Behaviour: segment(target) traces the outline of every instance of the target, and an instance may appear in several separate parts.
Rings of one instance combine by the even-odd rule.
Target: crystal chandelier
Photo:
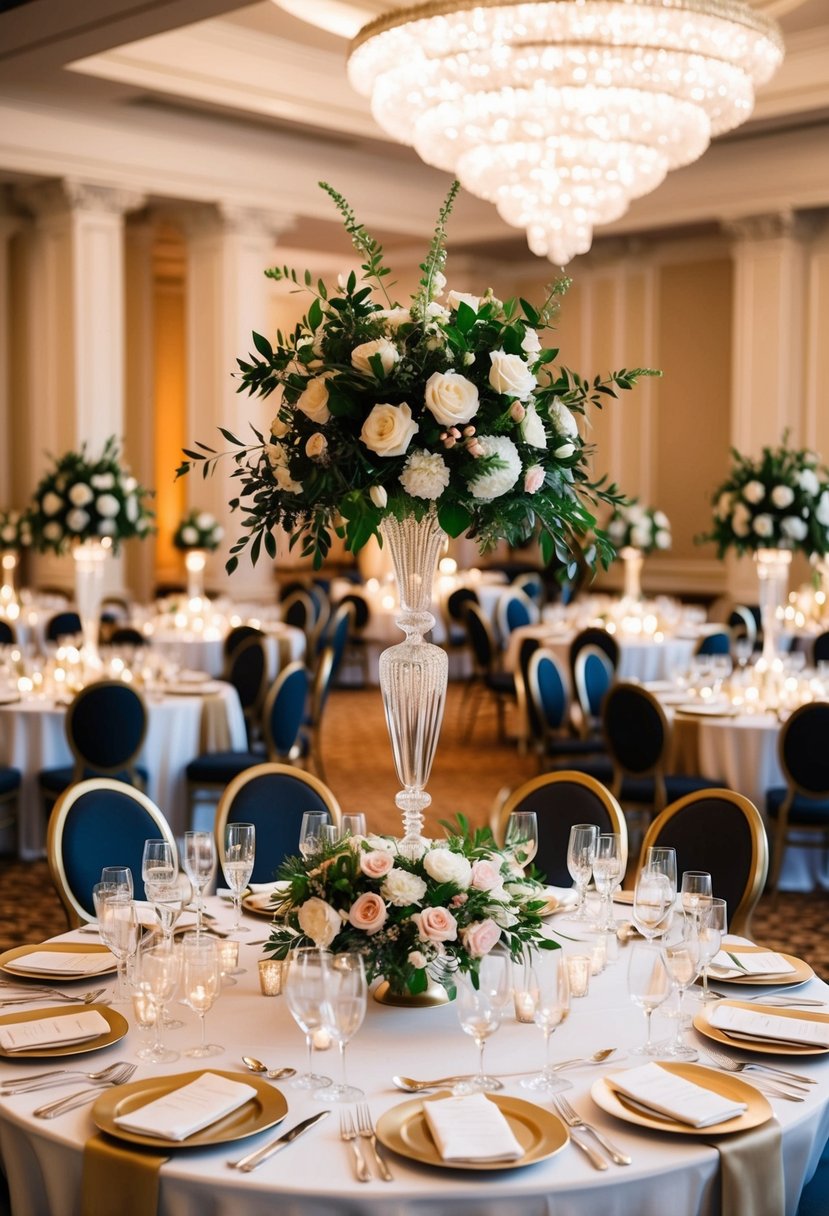
[[[752,113],[755,87],[769,80],[783,59],[783,43],[776,24],[741,0],[431,0],[385,13],[362,28],[351,44],[348,73],[355,90],[370,97],[374,119],[396,140],[413,146],[424,162],[454,173],[469,191],[494,203],[507,224],[525,228],[531,251],[562,265],[590,248],[594,226],[618,219],[632,200],[657,188],[668,171],[701,157],[712,137],[742,124]]]

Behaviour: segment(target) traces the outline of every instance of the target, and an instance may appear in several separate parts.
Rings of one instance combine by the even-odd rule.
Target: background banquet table
[[[154,695],[145,697],[148,714],[147,734],[138,762],[148,770],[148,794],[163,811],[175,834],[182,834],[188,826],[186,766],[199,752],[247,748],[247,738],[244,717],[236,689],[223,683],[208,695]],[[17,767],[23,775],[18,797],[19,853],[24,860],[42,856],[45,848],[45,815],[37,778],[40,769],[70,765],[74,761],[65,736],[66,706],[49,700],[36,698],[0,705],[0,762]]]
[[[567,1096],[579,1111],[602,1127],[633,1159],[633,1165],[597,1173],[573,1146],[532,1167],[488,1173],[431,1168],[389,1154],[395,1181],[361,1186],[354,1181],[350,1155],[339,1139],[336,1112],[306,1136],[247,1176],[229,1170],[225,1162],[266,1142],[275,1133],[266,1131],[239,1144],[177,1151],[161,1169],[160,1216],[317,1216],[353,1216],[357,1212],[411,1216],[503,1216],[505,1209],[520,1216],[666,1216],[718,1216],[718,1153],[705,1137],[664,1135],[617,1121],[594,1106],[588,1092],[596,1078],[614,1069],[608,1065],[569,1072],[573,1087]],[[391,1009],[370,1001],[365,1023],[349,1047],[349,1080],[364,1087],[374,1118],[408,1098],[391,1087],[391,1075],[434,1076],[475,1067],[474,1043],[461,1033],[453,1005],[423,1010]],[[83,1143],[95,1130],[87,1107],[46,1123],[30,1117],[43,1093],[6,1098],[0,1105],[0,1149],[9,1178],[15,1216],[77,1216]],[[247,969],[207,1015],[209,1039],[225,1044],[226,1052],[204,1065],[241,1072],[240,1054],[252,1054],[272,1066],[304,1064],[303,1041],[283,999],[259,996],[256,965],[266,922],[249,920],[252,942],[241,947],[240,962]],[[553,1038],[553,1058],[567,1058],[611,1046],[628,1050],[643,1040],[645,1020],[626,995],[626,952],[592,981],[589,997],[574,1001],[570,1018]],[[796,1069],[818,1079],[802,1104],[770,1100],[782,1128],[787,1216],[793,1216],[804,1179],[810,1177],[829,1131],[829,1057],[799,1058]],[[495,1073],[539,1066],[543,1055],[540,1031],[508,1018],[487,1045],[487,1067]],[[280,1086],[290,1104],[284,1128],[320,1109],[320,1104],[285,1081]],[[177,1005],[186,1026],[165,1032],[168,1043],[181,1050],[197,1041],[196,1017]],[[133,1035],[94,1056],[94,1067],[134,1056]],[[171,1065],[140,1065],[135,1079],[192,1070],[198,1062],[183,1058]],[[333,1051],[316,1055],[316,1067],[337,1077],[338,1064]],[[814,978],[803,992],[828,998],[829,987]],[[37,1068],[1,1061],[0,1077]],[[506,1095],[529,1098],[516,1080],[506,1080]],[[656,1035],[669,1033],[669,1024],[656,1013]],[[628,1056],[613,1067],[634,1064]]]
[[[203,671],[214,677],[220,677],[225,669],[224,634],[205,636],[173,629],[158,629],[151,635],[152,650],[167,660],[187,669]],[[268,676],[272,681],[280,670],[290,662],[304,660],[307,641],[302,630],[289,625],[280,624],[267,628],[265,642],[268,659]]]
[[[619,633],[615,635],[620,647],[620,655],[617,679],[634,679],[642,682],[671,679],[676,672],[687,669],[702,634],[697,632],[692,636],[667,635],[658,639],[651,636]],[[504,669],[515,672],[517,666],[521,643],[527,637],[537,638],[544,647],[552,651],[562,666],[569,688],[569,649],[577,631],[555,629],[545,622],[534,625],[523,626],[511,632],[504,656]]]

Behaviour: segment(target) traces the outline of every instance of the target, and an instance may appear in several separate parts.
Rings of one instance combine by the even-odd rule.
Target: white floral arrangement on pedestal
[[[224,529],[210,512],[191,510],[180,522],[173,536],[173,544],[176,549],[183,551],[198,549],[213,551],[218,547],[224,535]]]
[[[617,506],[607,528],[608,535],[617,549],[628,547],[640,550],[645,555],[658,551],[667,551],[671,546],[672,541],[670,521],[664,512],[650,506],[644,506],[636,500]]]

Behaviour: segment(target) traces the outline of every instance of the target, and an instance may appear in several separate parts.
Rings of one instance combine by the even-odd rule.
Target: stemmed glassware
[[[325,997],[324,974],[326,963],[326,952],[316,947],[302,947],[292,951],[289,957],[283,990],[291,1015],[305,1036],[307,1055],[307,1070],[293,1079],[292,1086],[298,1088],[316,1090],[332,1083],[330,1078],[313,1072],[313,1060],[314,1034],[323,1030],[323,1005]]]
[[[716,999],[715,995],[708,990],[708,969],[711,962],[721,947],[723,935],[727,932],[727,909],[725,900],[713,897],[709,904],[701,909],[697,929],[697,936],[699,948],[700,973],[703,981],[701,1001],[710,1001]]]
[[[136,958],[135,983],[142,988],[147,999],[151,1001],[155,1011],[155,1035],[153,1043],[146,1058],[157,1063],[174,1061],[179,1058],[179,1053],[166,1047],[162,1040],[164,1021],[164,1008],[174,995],[179,978],[180,965],[179,952],[165,943],[151,948],[141,950]]]
[[[229,931],[233,934],[250,931],[248,927],[241,925],[241,898],[253,871],[255,855],[255,827],[252,823],[227,823],[225,830],[224,853],[222,865],[224,875],[232,894],[234,913],[234,921]]]
[[[146,894],[153,906],[164,938],[169,940],[176,921],[182,910],[186,893],[179,882],[174,848],[169,842],[159,839],[145,840],[142,861],[142,878]]]
[[[712,896],[712,881],[710,873],[697,871],[685,871],[682,876],[681,891],[681,902],[684,913],[694,921],[698,921],[701,910],[710,904]]]
[[[578,905],[571,919],[582,921],[587,919],[585,895],[591,876],[599,832],[596,824],[576,824],[571,827],[568,846],[567,861],[567,868],[578,890]]]
[[[672,900],[675,900],[678,889],[676,850],[672,847],[662,846],[653,846],[648,848],[645,859],[644,868],[651,871],[663,874],[667,878],[671,888]]]
[[[193,886],[196,898],[196,933],[202,933],[204,904],[203,893],[213,876],[216,861],[213,834],[205,831],[187,831],[185,835],[183,860],[185,871]]]
[[[571,1088],[570,1082],[556,1075],[552,1069],[550,1058],[550,1043],[553,1031],[567,1019],[570,1008],[569,976],[566,957],[562,949],[552,951],[537,950],[532,954],[527,977],[526,999],[533,1003],[533,1021],[543,1032],[545,1048],[545,1061],[541,1074],[521,1080],[522,1087],[537,1092],[549,1093]]]
[[[129,866],[117,866],[107,866],[102,868],[100,882],[103,884],[115,887],[131,899],[135,896],[132,872]]]
[[[592,869],[594,885],[601,898],[601,903],[596,928],[603,932],[613,932],[616,928],[612,913],[612,895],[622,877],[622,857],[621,838],[619,834],[607,833],[598,836]]]
[[[511,813],[508,820],[505,835],[505,847],[512,855],[516,866],[525,869],[535,857],[538,849],[538,832],[537,815],[535,811],[517,811]]]
[[[647,1031],[645,1044],[636,1053],[650,1057],[661,1053],[661,1047],[652,1043],[651,1034],[651,1022],[653,1010],[662,1004],[667,998],[671,990],[671,983],[661,949],[650,942],[632,945],[628,968],[628,992],[633,1002],[643,1009],[646,1017]]]
[[[348,1084],[346,1069],[346,1047],[363,1022],[366,1010],[367,988],[363,957],[358,952],[344,952],[326,956],[323,971],[324,999],[322,1013],[324,1027],[339,1046],[342,1079],[339,1084],[332,1083],[317,1091],[314,1096],[319,1100],[337,1102],[353,1102],[365,1097],[362,1090]]]
[[[124,890],[112,884],[98,883],[93,888],[93,899],[101,938],[115,957],[117,965],[117,983],[113,1003],[121,1004],[128,1003],[130,998],[126,982],[127,959],[136,952],[138,941],[138,925],[134,903]]]
[[[366,834],[366,817],[364,813],[350,813],[341,815],[340,828],[340,836],[359,836],[364,837]]]
[[[671,922],[675,891],[664,873],[645,868],[638,875],[634,891],[633,920],[638,930],[649,942],[666,932]]]
[[[674,939],[666,942],[663,946],[665,966],[674,988],[677,993],[676,1033],[673,1041],[663,1048],[664,1054],[683,1060],[696,1060],[699,1052],[682,1041],[683,1004],[685,992],[695,979],[699,971],[700,955],[696,924],[680,918],[678,931]]]
[[[303,812],[301,823],[298,846],[301,856],[306,860],[318,849],[322,825],[330,822],[330,817],[327,811]]]
[[[206,1042],[205,1017],[220,992],[222,982],[220,960],[215,940],[205,935],[187,934],[183,943],[183,992],[185,1002],[198,1014],[200,1022],[200,1040],[198,1045],[185,1051],[185,1056],[199,1058],[222,1054],[224,1049],[220,1045]]]
[[[453,1091],[458,1094],[490,1091],[500,1087],[498,1082],[484,1073],[484,1051],[487,1039],[499,1028],[505,1006],[511,996],[511,971],[509,956],[497,950],[483,956],[479,961],[478,980],[477,987],[470,972],[459,972],[457,979],[456,1007],[462,1030],[474,1039],[479,1052],[478,1072],[475,1077],[456,1086]]]

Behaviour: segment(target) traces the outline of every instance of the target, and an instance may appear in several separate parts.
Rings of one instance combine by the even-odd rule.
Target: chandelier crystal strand
[[[395,140],[412,145],[425,162],[455,174],[469,191],[494,203],[505,222],[526,229],[531,250],[560,265],[590,248],[594,226],[620,218],[632,199],[656,189],[668,171],[701,157],[713,137],[746,122],[753,109],[755,88],[769,80],[783,59],[783,44],[777,25],[739,0],[431,0],[386,14],[364,27],[353,41],[348,68],[355,90],[370,97],[374,118]]]

